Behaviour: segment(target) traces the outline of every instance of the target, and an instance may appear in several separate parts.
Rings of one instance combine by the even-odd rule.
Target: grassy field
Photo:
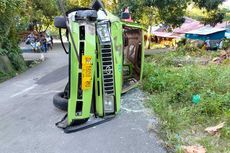
[[[168,149],[174,152],[181,152],[181,145],[201,145],[205,147],[208,153],[230,153],[230,65],[224,64],[220,65],[212,64],[203,65],[197,64],[175,64],[175,58],[189,56],[194,58],[198,57],[207,58],[211,58],[217,55],[217,53],[197,53],[193,51],[187,53],[180,51],[171,53],[159,54],[146,58],[142,88],[150,94],[150,99],[147,104],[148,104],[160,118],[160,135],[165,141]],[[226,122],[224,128],[220,130],[219,134],[212,136],[205,132],[204,129],[210,126],[214,126],[222,122]],[[192,97],[198,94],[201,98],[199,103],[195,105],[192,101]]]

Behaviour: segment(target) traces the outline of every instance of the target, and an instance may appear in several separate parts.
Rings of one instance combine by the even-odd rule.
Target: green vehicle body
[[[71,13],[67,16],[70,18],[69,23],[74,40],[74,42],[70,39],[69,58],[70,61],[69,74],[70,92],[68,102],[68,108],[67,117],[68,125],[71,125],[86,121],[94,114],[98,117],[103,118],[109,115],[114,115],[120,112],[121,104],[121,95],[131,89],[136,87],[142,78],[144,55],[144,29],[140,25],[123,21],[109,12],[105,11],[107,15],[105,20],[90,21],[86,20],[72,21]],[[105,25],[106,22],[110,36],[110,45],[102,45],[102,41],[99,35],[100,24]],[[78,62],[73,43],[75,43],[80,60]],[[108,94],[110,90],[113,90],[112,95]],[[113,82],[104,82],[108,80],[111,81],[113,78]],[[111,65],[106,66],[106,62]],[[106,80],[107,75],[110,78]],[[107,87],[108,84],[112,86]],[[112,65],[110,62],[112,59]]]

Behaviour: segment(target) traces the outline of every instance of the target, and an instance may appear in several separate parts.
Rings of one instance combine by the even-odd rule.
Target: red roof
[[[180,36],[177,36],[172,33],[164,32],[160,32],[154,31],[153,33],[155,36],[167,38],[177,38]]]
[[[185,22],[180,26],[182,27],[179,27],[175,29],[174,29],[172,33],[166,32],[166,27],[160,27],[159,29],[159,27],[154,31],[151,33],[159,37],[172,38],[176,38],[185,36],[184,35],[184,34],[204,28],[209,27],[207,26],[206,26],[200,22],[188,17],[185,17]],[[212,31],[216,29],[221,29],[225,27],[226,26],[226,22],[225,22],[217,24],[215,27],[211,28],[209,28],[210,30],[208,31]]]

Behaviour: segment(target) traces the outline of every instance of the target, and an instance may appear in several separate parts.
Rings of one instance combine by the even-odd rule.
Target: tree
[[[129,9],[132,15],[132,18],[137,21],[141,19],[143,10],[144,10],[143,3],[143,1],[141,0],[119,0],[117,4],[119,6],[117,6],[115,11],[114,12],[118,15],[120,16],[122,12],[123,12],[125,7],[129,7]]]
[[[230,10],[226,8],[224,8],[220,11],[225,14],[225,18],[224,21],[230,22]]]
[[[91,1],[92,0],[68,0],[66,1],[67,9],[69,9],[79,7],[88,7],[90,5]]]
[[[58,15],[59,13],[57,6],[56,0],[25,0],[25,2],[23,6],[24,9],[21,10],[21,18],[24,19],[26,18],[27,19],[22,21],[27,22],[29,22],[29,29],[31,30],[35,30],[38,32],[43,32],[47,30],[49,26],[53,23],[53,20],[54,16]]]
[[[188,0],[179,0],[175,1],[163,0],[145,0],[144,2],[144,6],[151,6],[156,8],[158,12],[159,19],[161,19],[165,24],[175,26],[180,26],[184,21],[184,17],[183,19],[187,6]]]
[[[143,18],[145,18],[144,21],[160,22],[159,21],[166,23],[170,25],[178,26],[184,22],[183,15],[185,14],[185,10],[187,6],[187,0],[174,1],[170,2],[168,0],[127,0],[125,1],[120,1],[118,4],[118,10],[116,11],[119,15],[121,12],[123,8],[128,6],[129,7],[133,17],[136,21],[143,23]],[[149,20],[146,19],[146,16],[149,17]],[[151,20],[151,18],[153,19],[155,20]],[[144,14],[145,16],[141,15]]]
[[[93,1],[91,0],[67,0],[67,7],[68,9],[76,7],[83,7],[88,8]],[[115,10],[113,9],[116,8],[118,0],[102,0],[102,1],[105,6],[107,10],[111,11]]]
[[[220,12],[219,7],[219,5],[223,3],[224,0],[142,0],[144,1],[138,0],[128,0],[124,1],[120,1],[118,4],[118,10],[116,11],[118,14],[121,12],[122,8],[129,6],[131,12],[136,20],[141,22],[141,18],[142,18],[141,14],[144,13],[154,14],[157,18],[161,22],[174,27],[176,26],[180,26],[184,21],[184,16],[186,12],[187,7],[192,3],[193,3],[199,7],[199,8],[204,10],[208,15],[208,16],[209,17],[201,19],[203,20],[205,24],[209,24],[214,25],[220,22],[224,19],[224,14]],[[148,8],[153,8],[152,11]],[[151,15],[149,16],[148,14],[150,20]]]
[[[19,10],[20,2],[21,4],[22,0],[7,0],[3,1],[0,1],[0,49],[2,46],[3,39],[7,39],[7,38],[9,34],[13,24],[14,24],[15,18]]]
[[[162,23],[168,26],[168,30],[171,30],[173,28],[178,27],[182,24],[183,24],[185,20],[184,17],[185,16],[187,7],[192,3],[193,3],[199,7],[200,9],[204,9],[208,14],[207,18],[202,18],[204,24],[210,24],[213,26],[220,22],[224,19],[224,14],[219,12],[219,5],[222,4],[223,0],[141,0],[127,0],[125,1],[120,1],[118,4],[117,10],[117,14],[121,13],[123,8],[128,7],[129,7],[132,15],[135,20],[143,24],[147,27],[149,26],[148,35],[148,47],[149,49],[151,45],[150,42],[151,36],[150,38],[151,28],[149,27],[152,27],[153,23],[157,24]]]
[[[225,17],[225,13],[221,12],[221,9],[220,11],[219,6],[225,1],[223,0],[193,0],[196,5],[201,9],[206,9],[202,12],[207,14],[207,16],[203,18],[202,19],[205,25],[206,24],[211,24],[209,25],[214,26],[218,23],[224,22],[223,21]]]
[[[207,10],[209,12],[215,10],[217,10],[220,4],[221,4],[225,1],[223,0],[193,0],[193,1],[198,7],[202,9],[203,8]]]
[[[8,56],[15,69],[15,70],[20,71],[24,70],[26,66],[25,67],[25,63],[20,53],[20,50],[18,46],[18,37],[16,29],[16,18],[21,8],[21,4],[23,3],[23,0],[4,0],[0,1],[0,55],[4,55]]]

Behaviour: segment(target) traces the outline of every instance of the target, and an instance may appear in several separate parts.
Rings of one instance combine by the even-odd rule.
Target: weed
[[[152,107],[156,114],[158,114],[161,119],[161,129],[163,138],[165,139],[169,148],[180,151],[178,146],[185,145],[192,145],[197,144],[204,145],[207,149],[207,151],[212,153],[223,152],[229,152],[230,144],[230,71],[230,67],[227,65],[212,65],[212,64],[204,66],[200,65],[188,65],[180,67],[175,67],[171,64],[172,59],[176,57],[185,55],[188,53],[176,53],[172,53],[150,57],[146,59],[145,67],[144,71],[142,89],[151,94],[151,98],[148,103],[150,107]],[[226,122],[225,127],[220,132],[220,136],[218,139],[205,133],[204,129],[209,126],[212,126],[221,122]],[[192,104],[192,97],[197,94],[202,98],[198,104]],[[212,52],[210,55],[206,54],[205,56],[212,56]]]

